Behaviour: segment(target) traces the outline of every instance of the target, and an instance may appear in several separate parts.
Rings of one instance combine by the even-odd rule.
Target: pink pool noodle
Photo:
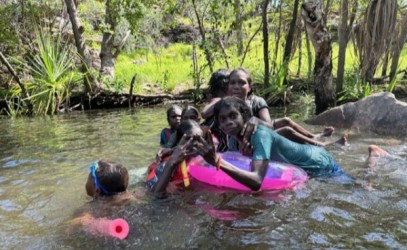
[[[119,218],[114,220],[112,220],[105,218],[100,218],[98,219],[97,219],[89,225],[89,229],[94,233],[98,233],[103,235],[104,236],[108,236],[115,237],[121,240],[125,239],[128,235],[129,231],[129,226],[127,222],[123,219]]]

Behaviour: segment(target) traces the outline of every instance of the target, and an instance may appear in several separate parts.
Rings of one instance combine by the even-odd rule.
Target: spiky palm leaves
[[[61,46],[60,36],[54,38],[50,33],[40,29],[36,31],[36,42],[38,53],[29,60],[28,67],[33,79],[29,86],[29,90],[31,93],[31,97],[34,107],[34,114],[50,114],[55,113],[62,103],[66,101],[69,96],[73,84],[74,84],[79,80],[80,75],[74,68],[74,58],[69,48]]]

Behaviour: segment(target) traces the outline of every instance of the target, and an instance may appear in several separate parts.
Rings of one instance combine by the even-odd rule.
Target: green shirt
[[[282,161],[293,164],[302,168],[310,174],[314,175],[332,172],[335,161],[330,153],[322,147],[306,144],[301,144],[291,141],[272,130],[262,125],[259,125],[255,133],[251,137],[251,142],[253,149],[253,153],[252,160],[268,160],[272,159]]]

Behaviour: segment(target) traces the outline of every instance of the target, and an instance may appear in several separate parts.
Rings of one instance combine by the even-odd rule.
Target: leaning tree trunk
[[[262,26],[263,38],[263,42],[264,70],[264,86],[268,88],[269,82],[270,73],[269,62],[269,50],[268,45],[269,41],[268,34],[268,30],[267,9],[269,1],[270,0],[263,0],[262,7]]]
[[[75,42],[78,53],[81,57],[82,61],[81,71],[85,74],[84,83],[85,89],[87,93],[96,92],[100,87],[99,85],[92,75],[90,71],[90,67],[91,65],[89,57],[89,53],[82,35],[84,31],[84,27],[81,25],[76,9],[76,5],[74,0],[65,0],[65,2],[69,16],[72,28],[74,35]]]
[[[291,56],[292,48],[294,37],[297,20],[297,19],[299,0],[295,0],[294,4],[293,11],[292,19],[290,25],[289,30],[286,37],[286,42],[284,50],[283,59],[284,63],[285,63],[288,65],[289,60]]]
[[[323,13],[322,4],[319,0],[302,4],[302,12],[301,14],[304,21],[307,32],[315,50],[314,84],[316,111],[316,115],[326,110],[330,107],[335,106],[335,95],[332,84],[332,52],[331,37],[327,30],[323,21]]]

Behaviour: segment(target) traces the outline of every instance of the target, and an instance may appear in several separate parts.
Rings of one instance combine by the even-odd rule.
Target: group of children
[[[253,190],[259,190],[266,173],[269,160],[275,159],[293,164],[302,168],[311,176],[338,174],[344,173],[333,157],[324,147],[332,143],[321,142],[317,140],[320,136],[330,136],[334,131],[334,127],[327,127],[321,134],[313,134],[289,118],[271,119],[267,104],[264,99],[253,94],[251,77],[248,71],[242,68],[238,68],[230,72],[224,68],[213,73],[209,82],[209,88],[212,95],[211,101],[203,108],[202,112],[192,106],[188,106],[183,109],[177,105],[172,105],[167,111],[167,119],[169,127],[162,130],[160,136],[160,149],[157,154],[156,161],[149,166],[146,181],[147,188],[157,195],[162,194],[181,187],[186,176],[182,171],[182,164],[197,156],[203,157],[205,161],[226,173],[235,180]],[[98,161],[91,166],[86,185],[86,191],[89,196],[109,198],[119,203],[132,199],[131,194],[127,191],[128,183],[128,172],[122,165],[104,161]],[[252,159],[252,171],[244,171],[223,160],[219,153],[229,150],[237,150]],[[388,156],[387,152],[372,144],[369,148],[369,164],[373,164],[378,157]],[[347,144],[347,137],[343,136],[335,143]]]

